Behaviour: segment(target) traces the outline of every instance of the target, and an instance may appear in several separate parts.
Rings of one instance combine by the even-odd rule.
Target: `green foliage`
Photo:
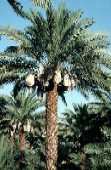
[[[10,153],[9,146],[8,137],[5,135],[0,135],[0,170],[12,170],[10,169],[14,170],[13,165],[12,167],[13,162],[13,158],[11,154]]]
[[[8,114],[6,110],[7,100],[6,102],[5,96],[2,96],[1,94],[0,99],[0,135],[3,134],[5,134],[7,131],[7,129],[10,119],[8,118]]]
[[[8,170],[12,169],[17,170],[21,169],[22,170],[30,170],[41,169],[45,170],[45,119],[45,114],[43,106],[44,106],[44,103],[42,103],[38,102],[37,98],[34,93],[33,95],[25,91],[22,91],[17,94],[16,98],[15,98],[11,96],[1,96],[0,101],[1,116],[0,129],[1,134],[2,134],[4,129],[4,136],[1,136],[0,147],[1,149],[0,154],[1,152],[0,161],[1,169]],[[10,153],[9,140],[11,124],[14,122],[21,121],[23,124],[26,119],[30,119],[32,120],[33,128],[34,128],[33,132],[27,133],[26,134],[26,149],[24,152],[20,152],[18,147],[18,143],[19,139],[18,138],[18,133],[15,133],[14,138],[14,150],[13,154]]]
[[[82,165],[87,169],[95,170],[107,168],[105,169],[109,170],[111,167],[110,163],[111,155],[111,149],[110,151],[111,143],[111,116],[110,118],[111,108],[110,103],[90,103],[92,104],[84,105],[74,105],[74,111],[68,109],[65,111],[63,120],[60,123],[59,130],[60,128],[59,135],[59,164],[62,164],[62,160],[66,160],[69,165],[72,163],[74,168],[76,164],[76,168],[81,166]]]
[[[15,12],[22,17],[26,19],[29,19],[28,13],[26,13],[23,9],[23,5],[22,7],[21,3],[16,0],[7,0],[8,2],[12,7]],[[34,4],[35,6],[39,6],[46,10],[48,10],[50,7],[52,3],[51,4],[51,0],[31,0]]]
[[[14,70],[13,70],[9,72],[7,71],[6,67],[2,66],[0,69],[0,85],[2,85],[13,81],[17,79],[18,77],[18,75],[16,71]]]
[[[38,101],[36,96],[34,95],[36,94],[29,94],[25,89],[24,91],[20,91],[16,97],[17,98],[15,98],[11,96],[5,96],[6,102],[7,100],[6,110],[8,113],[11,119],[13,119],[13,118],[19,121],[25,121],[25,119],[32,119],[33,121],[34,114],[41,105],[42,108],[43,104]]]
[[[11,46],[7,48],[5,52],[0,53],[0,61],[1,59],[0,66],[0,85],[6,84],[14,82],[16,82],[20,81],[22,84],[22,81],[25,85],[24,81],[24,77],[26,73],[30,69],[35,66],[35,62],[34,60],[30,60],[25,56],[21,56],[21,54],[20,53],[16,53],[17,49],[17,47],[13,46]],[[13,51],[14,50],[16,51]]]
[[[46,10],[49,10],[50,6],[52,5],[51,0],[30,0],[37,6],[39,6]]]

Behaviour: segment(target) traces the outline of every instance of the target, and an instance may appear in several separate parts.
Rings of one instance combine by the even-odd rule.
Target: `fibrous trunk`
[[[25,150],[25,132],[22,130],[20,130],[19,133],[19,150],[21,151]]]
[[[57,170],[57,159],[58,151],[57,153],[58,145],[58,127],[57,118],[58,102],[58,98],[57,85],[54,85],[54,87],[52,91],[47,92],[46,97],[46,164],[47,170]]]
[[[10,136],[10,147],[11,155],[13,153],[14,143],[14,136]]]

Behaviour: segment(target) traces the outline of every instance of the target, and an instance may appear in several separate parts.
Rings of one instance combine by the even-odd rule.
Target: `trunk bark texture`
[[[20,151],[24,151],[25,149],[25,132],[22,130],[20,130],[19,135],[19,149]]]
[[[10,147],[11,155],[13,153],[14,145],[14,136],[10,136],[10,140],[9,138],[10,142]]]
[[[47,92],[46,97],[46,166],[47,170],[57,170],[57,164],[58,150],[57,152],[58,148],[58,123],[57,118],[58,102],[58,98],[57,85],[54,85],[54,87],[52,91]]]
[[[86,157],[85,153],[81,152],[80,153],[80,157],[83,163],[84,162],[85,163]],[[86,168],[85,169],[85,164],[82,164],[80,166],[80,170],[85,170]]]

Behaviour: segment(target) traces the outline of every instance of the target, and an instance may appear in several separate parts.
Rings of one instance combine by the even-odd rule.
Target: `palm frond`
[[[51,0],[30,0],[35,4],[33,5],[39,6],[46,10],[50,7],[51,3]]]
[[[19,1],[15,0],[7,0],[8,2],[12,7],[15,12],[19,15],[25,19],[29,19],[30,18],[28,14],[29,13],[26,13],[23,9],[23,7]]]

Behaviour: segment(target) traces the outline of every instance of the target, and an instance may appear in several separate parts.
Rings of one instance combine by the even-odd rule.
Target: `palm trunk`
[[[19,133],[19,149],[20,151],[24,151],[25,149],[25,132],[22,130],[20,130]]]
[[[10,142],[10,147],[11,155],[13,153],[14,143],[14,136],[10,136],[10,140],[9,138]]]
[[[47,92],[46,97],[46,166],[47,170],[57,170],[57,162],[58,150],[57,152],[58,148],[58,127],[57,118],[58,102],[58,98],[57,85],[54,85],[54,87],[52,91]]]
[[[85,152],[84,154],[81,150],[80,155],[80,157],[83,163],[84,162],[85,163],[86,157]],[[85,170],[86,168],[85,169],[85,164],[81,164],[80,165],[80,170]]]

